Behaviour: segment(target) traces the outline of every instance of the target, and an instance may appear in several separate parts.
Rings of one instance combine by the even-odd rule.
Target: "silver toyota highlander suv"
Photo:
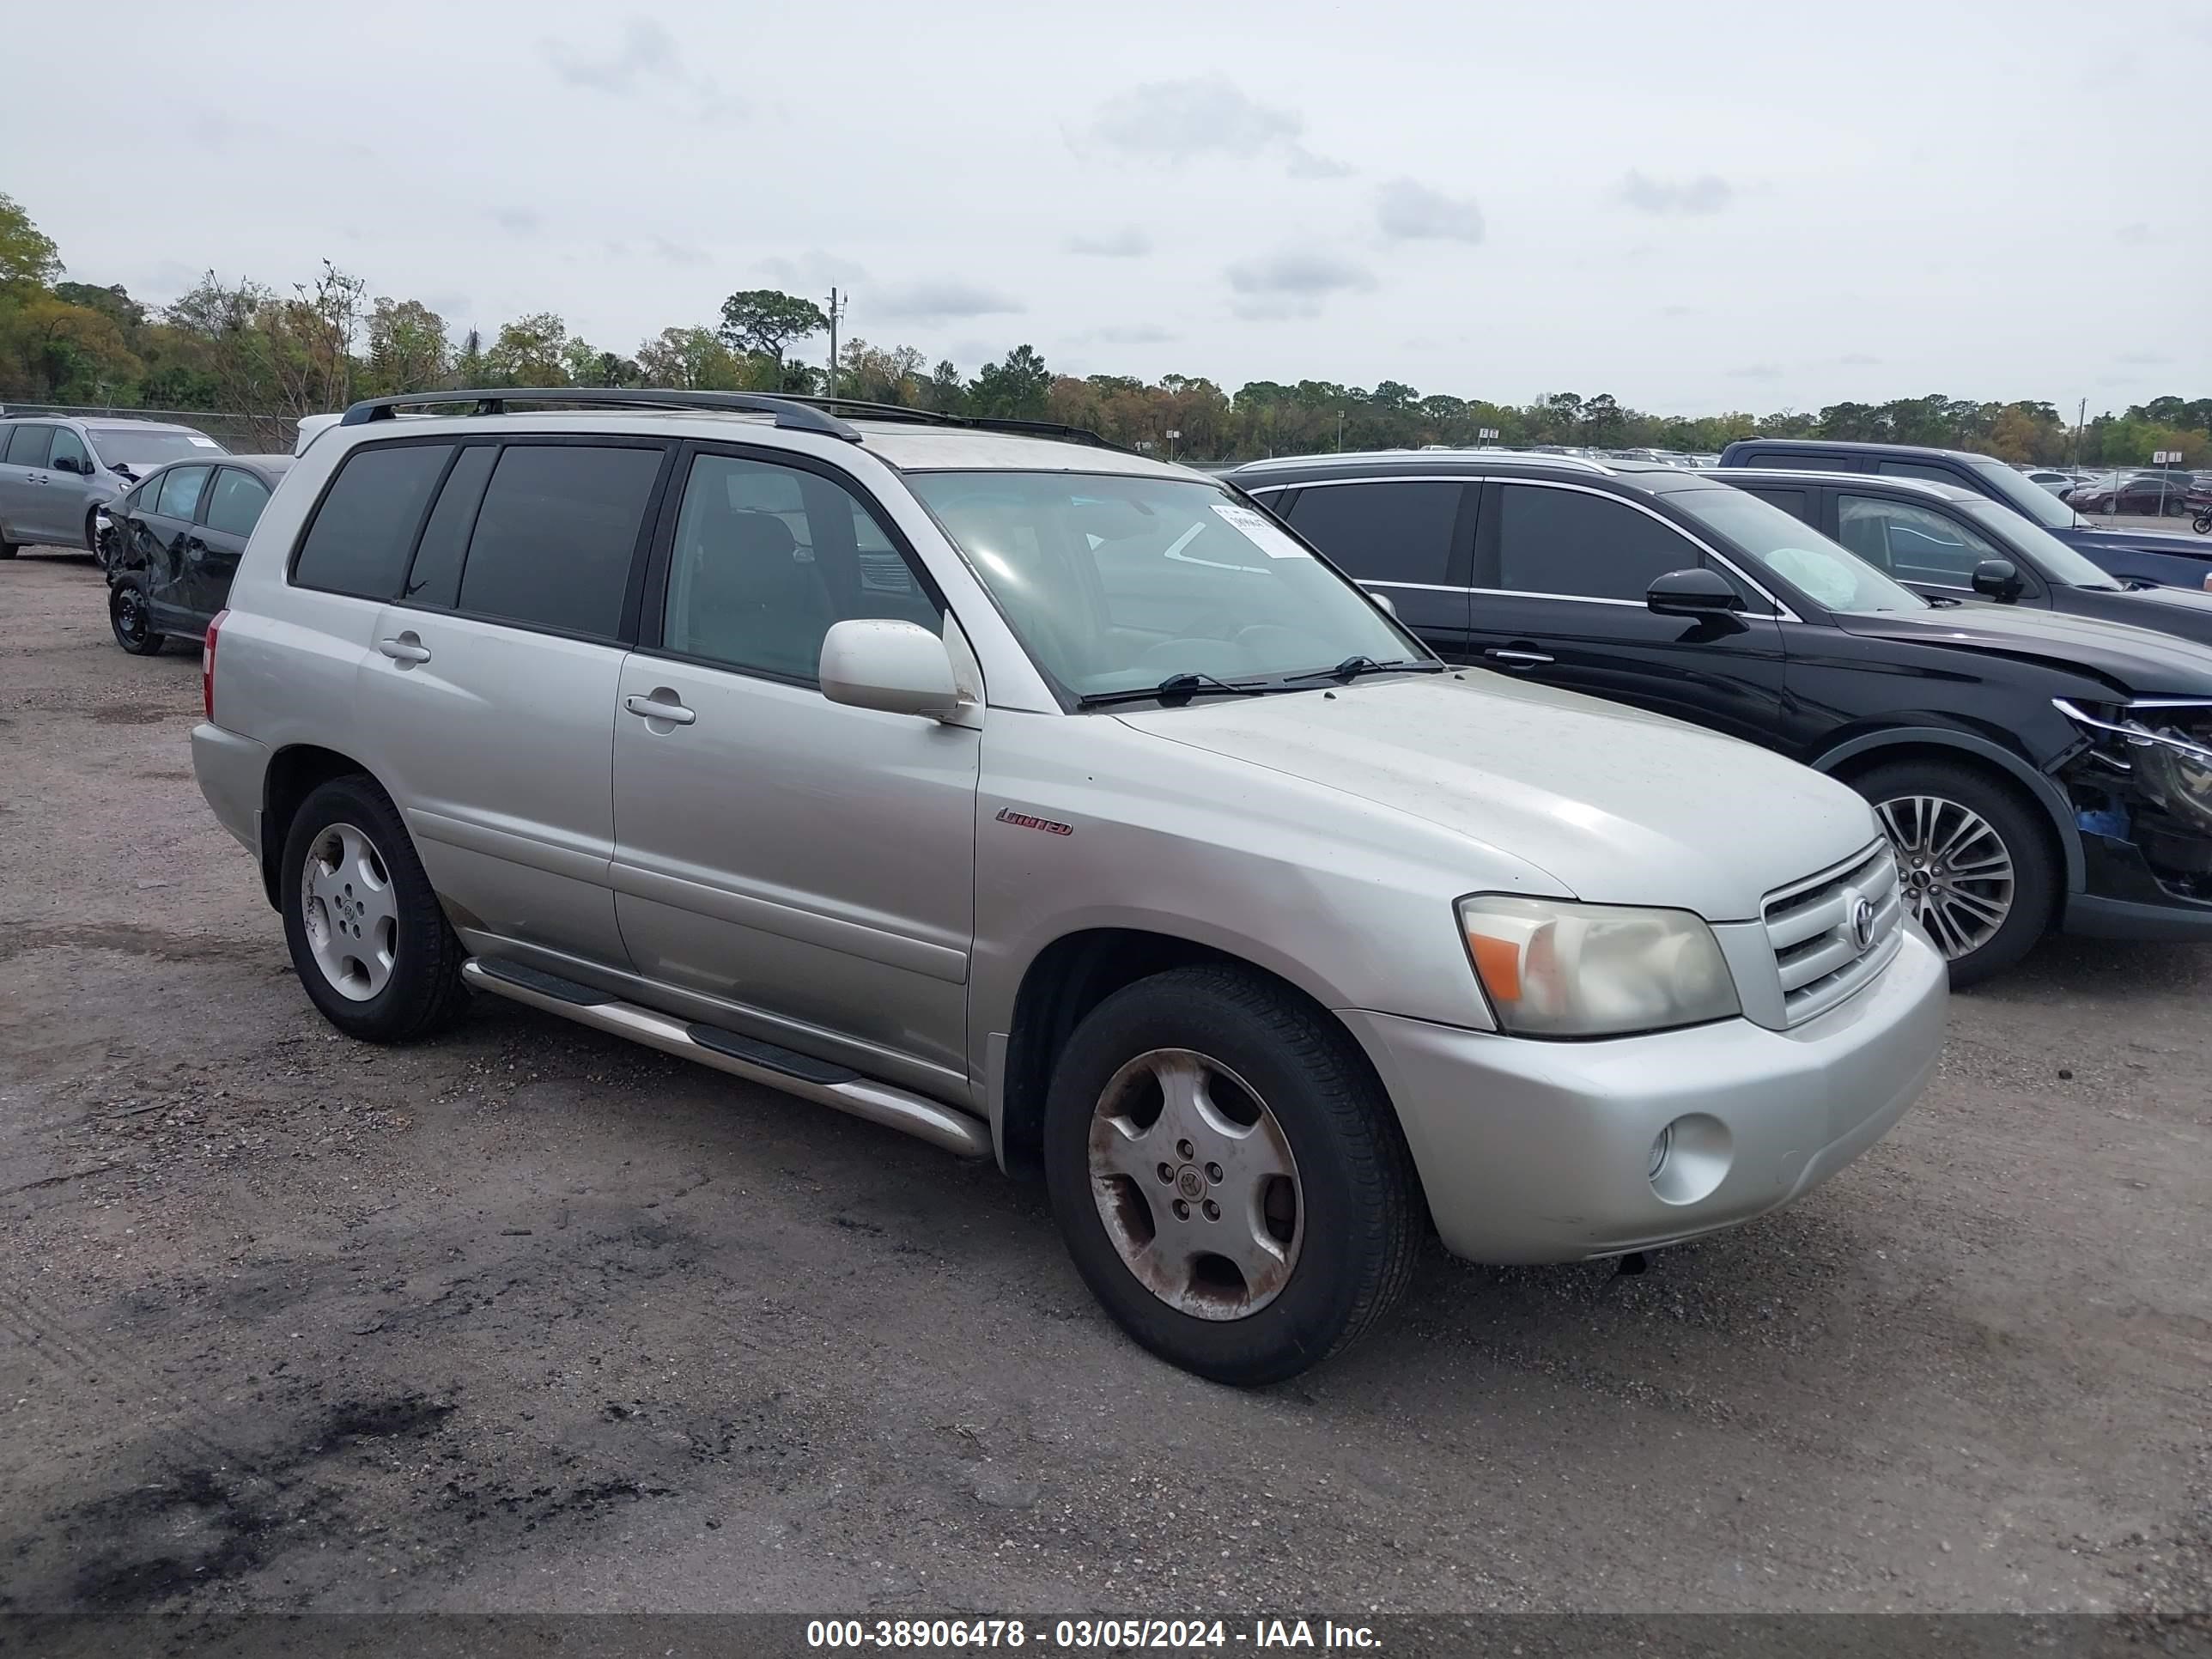
[[[1305,544],[1218,482],[1069,432],[740,394],[459,393],[472,413],[395,421],[392,401],[360,405],[305,452],[260,519],[207,645],[197,775],[219,819],[256,857],[307,995],[340,1030],[372,1042],[411,1038],[454,1018],[474,988],[1043,1176],[1075,1266],[1117,1321],[1153,1351],[1207,1377],[1252,1384],[1295,1375],[1366,1329],[1403,1288],[1425,1224],[1462,1257],[1553,1263],[1637,1252],[1743,1221],[1804,1194],[1878,1139],[1918,1094],[1936,1060],[1946,999],[1942,960],[1902,916],[1891,854],[1869,805],[1849,788],[1753,746],[1543,686],[1443,665]]]

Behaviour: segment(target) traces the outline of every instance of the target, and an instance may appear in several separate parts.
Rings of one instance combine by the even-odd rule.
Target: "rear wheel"
[[[1139,1342],[1170,1362],[1215,1381],[1249,1387],[1299,1374],[1359,1336],[1395,1304],[1410,1278],[1424,1214],[1418,1182],[1391,1107],[1346,1036],[1321,1012],[1255,974],[1211,967],[1173,970],[1130,985],[1103,1001],[1075,1030],[1055,1068],[1047,1105],[1044,1158],[1053,1208],[1078,1270],[1115,1319]]]
[[[282,900],[287,941],[296,972],[311,1000],[331,1024],[348,1035],[373,1042],[395,1042],[429,1034],[458,1017],[468,997],[459,973],[465,953],[447,923],[395,806],[373,781],[357,775],[325,782],[307,797],[291,822],[283,852]]]
[[[2007,785],[1976,769],[1936,762],[1899,762],[1873,769],[1851,781],[1873,804],[1897,853],[1905,903],[1948,961],[1953,986],[1974,984],[2017,963],[2048,928],[2058,900],[2058,862],[2032,804]]]
[[[149,656],[161,653],[167,637],[153,629],[143,593],[134,582],[123,581],[111,586],[109,606],[112,629],[118,644],[129,653]]]

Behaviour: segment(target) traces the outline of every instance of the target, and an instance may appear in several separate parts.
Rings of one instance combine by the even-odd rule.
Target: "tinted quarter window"
[[[1983,560],[2008,556],[1981,535],[1942,514],[1922,506],[1844,493],[1838,497],[1839,539],[1847,549],[1899,580],[1970,588],[1974,567]]]
[[[430,493],[453,452],[452,445],[399,444],[363,447],[347,457],[314,516],[295,560],[293,580],[300,585],[363,598],[386,599],[397,594],[416,531]]]
[[[240,537],[249,536],[269,498],[269,490],[258,477],[234,467],[222,469],[210,495],[206,523],[209,530]]]
[[[1953,485],[1956,487],[1964,485],[1964,481],[1955,471],[1941,467],[1899,460],[1883,460],[1878,468],[1881,474]]]
[[[809,682],[817,678],[823,639],[834,622],[864,618],[904,620],[939,630],[941,613],[863,503],[836,481],[812,472],[732,457],[702,454],[693,463],[679,510],[660,642],[665,650],[732,667]]]
[[[1507,591],[1642,602],[1651,582],[1661,574],[1703,564],[1700,550],[1671,526],[1620,501],[1581,490],[1511,483],[1502,486],[1499,532],[1499,585]]]
[[[210,468],[198,466],[180,466],[171,469],[163,475],[158,512],[164,516],[187,521],[193,520],[197,513],[200,497],[208,482]]]
[[[401,597],[410,602],[447,609],[457,605],[464,556],[486,485],[500,452],[496,445],[480,445],[463,449],[453,463],[423,532]]]
[[[9,430],[4,459],[7,464],[27,466],[43,466],[46,463],[52,428],[42,425],[26,424],[15,426]]]
[[[1449,580],[1455,527],[1463,487],[1454,482],[1378,482],[1306,486],[1288,515],[1297,529],[1354,578],[1365,581],[1445,585]]]
[[[53,431],[48,465],[61,469],[66,461],[76,463],[72,470],[81,474],[89,474],[92,469],[88,454],[85,446],[76,432],[67,428],[55,428]]]
[[[1809,525],[1814,521],[1806,490],[1769,487],[1763,487],[1746,492],[1789,513],[1794,517]]]
[[[462,611],[588,636],[612,639],[619,633],[629,576],[645,509],[665,455],[660,447],[624,447],[520,444],[502,449],[479,509],[462,574],[459,602]]]

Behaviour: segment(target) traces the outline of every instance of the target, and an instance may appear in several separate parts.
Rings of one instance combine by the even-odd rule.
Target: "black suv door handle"
[[[1516,647],[1489,647],[1483,652],[1485,656],[1516,668],[1525,668],[1553,663],[1555,659],[1553,656],[1534,650]]]

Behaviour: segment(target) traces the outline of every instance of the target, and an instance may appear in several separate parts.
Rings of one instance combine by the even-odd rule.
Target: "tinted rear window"
[[[502,450],[478,512],[459,589],[461,611],[591,637],[617,636],[632,562],[647,504],[664,458],[660,447],[597,447],[573,445],[515,445]]]
[[[1289,516],[1297,530],[1357,580],[1442,586],[1448,583],[1454,531],[1463,487],[1456,482],[1376,482],[1307,486],[1297,497]]]
[[[40,466],[46,464],[52,427],[42,425],[18,425],[9,429],[3,459],[8,465]]]
[[[295,559],[292,580],[299,585],[364,598],[386,599],[398,594],[416,532],[430,495],[453,449],[444,444],[402,444],[362,447],[348,457],[323,500]]]
[[[402,597],[411,602],[447,609],[456,605],[464,556],[486,483],[500,450],[494,445],[481,445],[465,449],[454,464],[423,531]]]

